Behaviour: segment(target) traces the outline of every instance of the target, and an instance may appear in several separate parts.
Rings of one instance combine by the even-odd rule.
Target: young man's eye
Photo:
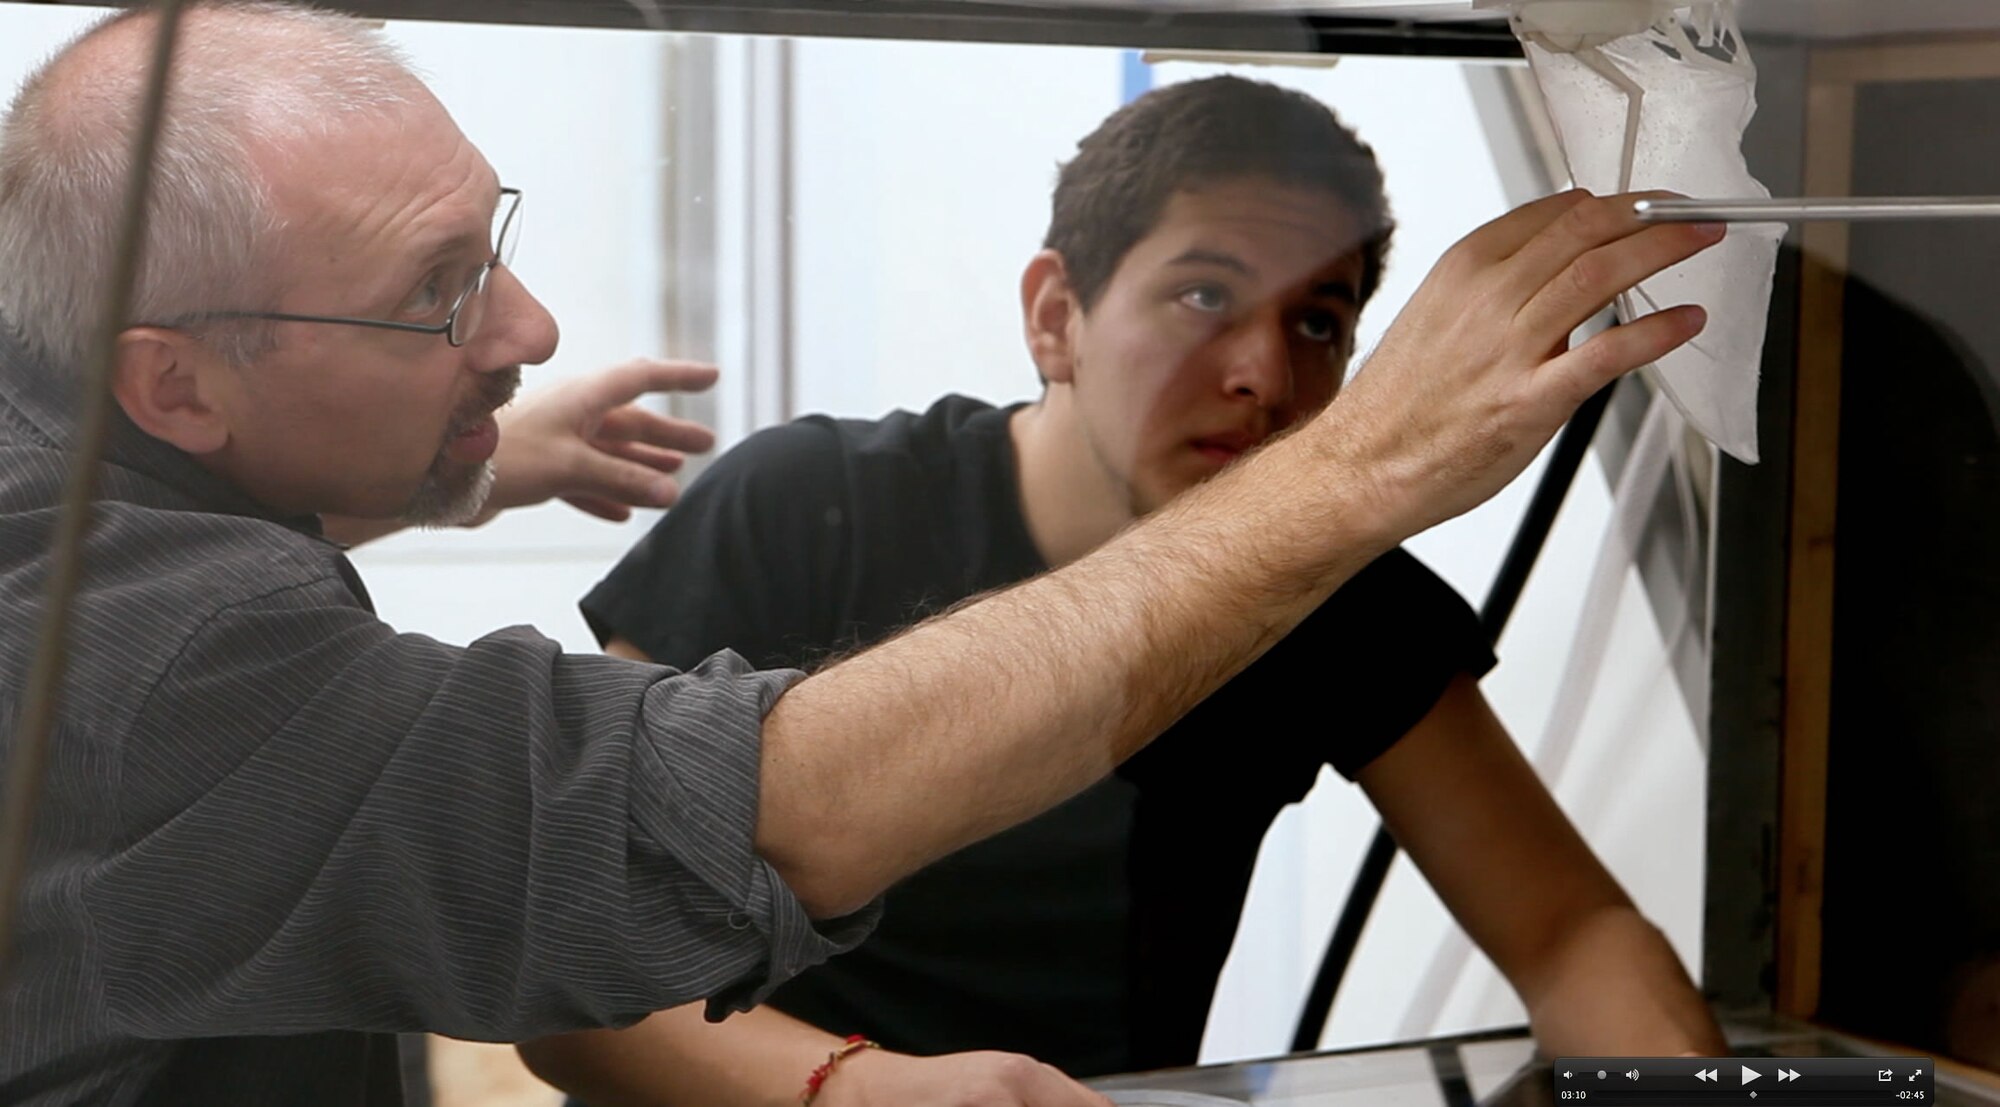
[[[1338,341],[1341,331],[1341,320],[1333,312],[1315,311],[1304,314],[1297,323],[1297,332],[1309,341],[1321,343],[1332,343]]]
[[[1195,310],[1206,313],[1219,313],[1228,309],[1229,297],[1226,289],[1218,285],[1204,284],[1190,287],[1180,293],[1179,299],[1181,303]]]

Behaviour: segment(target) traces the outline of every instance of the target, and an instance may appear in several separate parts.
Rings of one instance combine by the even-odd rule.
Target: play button
[[[1755,1070],[1751,1069],[1746,1065],[1741,1067],[1740,1081],[1742,1085],[1747,1085],[1763,1075]]]

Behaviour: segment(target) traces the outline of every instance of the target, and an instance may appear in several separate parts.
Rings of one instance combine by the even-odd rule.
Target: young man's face
[[[1070,327],[1070,382],[1082,431],[1104,476],[1126,493],[1133,515],[1150,512],[1334,398],[1352,354],[1363,272],[1360,222],[1331,194],[1245,177],[1175,193],[1154,228],[1124,256],[1096,304]]]
[[[554,320],[503,265],[487,281],[480,325],[465,346],[453,347],[444,336],[321,323],[279,323],[275,350],[229,378],[230,444],[214,462],[240,486],[269,505],[299,512],[448,522],[478,507],[497,433],[489,414],[513,395],[520,366],[545,361],[558,342]],[[386,119],[361,122],[297,151],[274,157],[267,170],[275,207],[286,221],[278,311],[438,324],[478,269],[495,256],[494,219],[502,199],[495,173],[438,105],[427,97]]]

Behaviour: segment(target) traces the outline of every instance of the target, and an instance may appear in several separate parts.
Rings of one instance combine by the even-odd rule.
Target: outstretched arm
[[[680,487],[674,477],[688,455],[713,448],[714,434],[700,424],[660,415],[638,402],[650,393],[703,391],[715,382],[716,369],[693,363],[640,359],[533,393],[500,414],[501,436],[495,459],[495,485],[484,511],[470,526],[479,526],[502,511],[561,498],[582,511],[612,521],[626,520],[634,507],[665,508],[677,501]],[[328,538],[354,546],[404,529],[400,520],[325,516],[323,522]]]
[[[1469,677],[1460,677],[1412,731],[1360,773],[1359,779],[1395,836],[1473,940],[1485,951],[1523,999],[1542,1050],[1552,1056],[1726,1054],[1722,1033],[1663,935],[1641,915],[1558,807]]]
[[[1613,379],[1686,343],[1706,322],[1699,308],[1675,308],[1605,332],[1571,351],[1569,335],[1622,291],[1720,240],[1722,228],[1638,225],[1629,198],[1596,199],[1574,191],[1530,205],[1478,230],[1451,250],[1405,309],[1361,374],[1323,413],[1070,565],[947,614],[813,675],[782,696],[764,722],[757,847],[812,913],[826,918],[855,910],[922,865],[1045,810],[1099,779],[1273,644],[1346,579],[1403,538],[1476,505],[1518,475],[1582,401]]]

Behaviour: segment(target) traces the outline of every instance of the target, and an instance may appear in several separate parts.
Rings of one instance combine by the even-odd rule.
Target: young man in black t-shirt
[[[1279,809],[1305,795],[1324,764],[1359,782],[1456,916],[1521,993],[1544,1049],[1567,1054],[1719,1053],[1720,1035],[1674,955],[1576,835],[1482,699],[1476,681],[1494,662],[1474,615],[1448,587],[1400,549],[1384,556],[1110,780],[1044,817],[951,856],[890,892],[881,929],[857,951],[798,977],[761,1009],[711,1026],[694,1007],[661,1013],[627,1031],[571,1036],[522,1047],[538,1072],[602,1103],[758,1104],[796,1099],[809,1073],[852,1032],[884,1046],[845,1059],[819,1089],[819,1104],[1086,1104],[1100,1101],[1053,1070],[1080,1076],[1192,1063],[1261,839]],[[813,417],[759,433],[720,460],[583,604],[608,649],[683,667],[727,646],[760,666],[806,666],[881,639],[929,614],[1076,559],[1334,399],[1350,359],[1357,316],[1379,282],[1392,227],[1374,155],[1314,100],[1267,85],[1225,77],[1159,89],[1110,117],[1061,172],[1048,239],[1021,281],[1027,345],[1046,386],[1038,402],[1001,410],[961,396],[871,422]]]

